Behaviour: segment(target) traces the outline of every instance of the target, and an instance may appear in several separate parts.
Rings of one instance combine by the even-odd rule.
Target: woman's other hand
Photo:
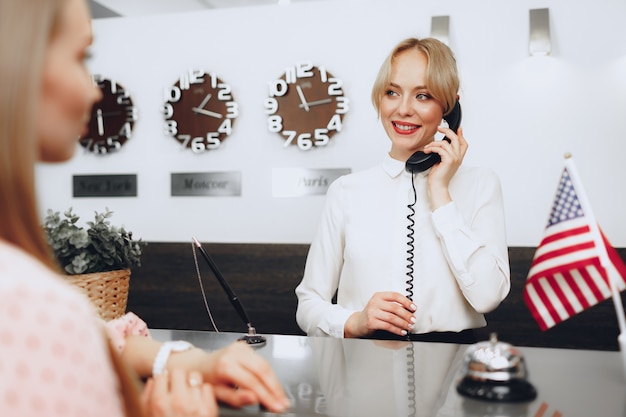
[[[219,412],[213,389],[210,384],[203,382],[201,373],[196,371],[189,372],[177,368],[149,379],[146,384],[141,396],[141,400],[148,417],[211,417],[218,416]]]
[[[408,298],[401,294],[396,292],[379,292],[374,294],[362,311],[352,314],[348,319],[344,327],[344,336],[348,338],[363,337],[371,334],[377,330],[384,330],[402,336],[406,335],[412,328],[415,322],[413,314],[416,310],[416,306]]]
[[[234,407],[240,407],[259,403],[272,412],[279,413],[286,411],[290,404],[281,384],[271,367],[269,363],[244,342],[237,342],[209,355],[209,361],[203,366],[205,381],[212,383],[217,399]]]

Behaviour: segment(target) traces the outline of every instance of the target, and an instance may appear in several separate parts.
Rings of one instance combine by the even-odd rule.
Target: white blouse
[[[382,165],[341,177],[329,187],[317,234],[310,248],[302,281],[296,289],[298,304],[296,318],[299,325],[308,335],[343,337],[345,322],[352,313],[362,310],[375,292],[394,291],[407,295],[409,244],[409,205],[414,202],[411,174],[405,171],[404,163],[387,156]],[[453,201],[432,212],[427,189],[428,171],[414,175],[417,200],[414,205],[413,264],[413,300],[417,307],[414,334],[438,331],[458,331],[487,325],[483,314],[496,308],[509,292],[510,280],[502,194],[499,179],[488,169],[461,166],[452,180],[448,189]],[[337,304],[331,304],[336,292]]]

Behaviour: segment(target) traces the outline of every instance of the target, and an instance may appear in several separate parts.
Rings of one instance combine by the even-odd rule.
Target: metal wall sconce
[[[549,8],[544,8],[540,9],[530,9],[529,14],[529,56],[543,56],[550,55],[551,51],[551,42],[549,16]]]
[[[449,16],[433,16],[431,19],[431,37],[436,39],[444,43],[449,46]]]

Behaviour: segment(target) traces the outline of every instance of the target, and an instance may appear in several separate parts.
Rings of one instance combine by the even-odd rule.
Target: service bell
[[[496,334],[492,333],[489,341],[479,342],[468,347],[465,354],[461,373],[462,377],[457,386],[457,392],[462,395],[473,398],[491,401],[513,402],[518,401],[529,401],[537,397],[536,390],[528,380],[528,373],[524,359],[520,352],[510,344],[499,341]]]

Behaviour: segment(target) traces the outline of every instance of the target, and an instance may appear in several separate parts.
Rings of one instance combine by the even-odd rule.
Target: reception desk
[[[460,396],[456,390],[465,351],[469,345],[324,338],[283,335],[266,335],[267,341],[265,345],[256,349],[273,367],[292,402],[292,408],[284,416],[382,417],[403,416],[448,417],[470,416],[527,417],[626,417],[626,375],[619,352],[518,347],[525,359],[530,381],[537,391],[537,398],[532,401],[519,403],[505,403],[481,401]],[[152,329],[152,336],[158,340],[186,340],[201,348],[209,351],[221,348],[237,340],[243,334],[235,333]],[[238,410],[222,407],[220,415],[229,416],[276,415],[256,407],[249,407]]]

